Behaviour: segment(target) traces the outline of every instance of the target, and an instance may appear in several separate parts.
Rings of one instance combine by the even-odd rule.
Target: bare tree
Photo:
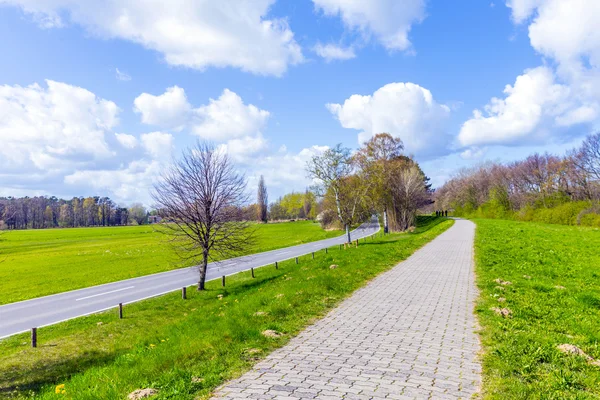
[[[395,206],[393,211],[397,214],[395,219],[400,225],[400,230],[405,230],[415,225],[417,212],[420,207],[428,203],[429,199],[429,195],[426,188],[422,173],[416,165],[411,165],[410,167],[399,170],[392,177],[390,184],[393,198],[393,202]]]
[[[258,187],[257,200],[257,204],[258,220],[266,224],[268,220],[268,197],[266,185],[263,176],[261,175],[259,180]]]
[[[175,162],[163,175],[161,181],[154,186],[153,197],[165,221],[161,225],[169,236],[177,251],[184,260],[199,263],[198,290],[204,290],[208,263],[214,254],[225,258],[237,255],[252,245],[253,233],[247,220],[243,220],[243,205],[248,203],[245,178],[237,173],[227,155],[215,148],[213,144],[199,141],[196,146],[185,151],[181,159]]]
[[[364,217],[361,206],[364,205],[365,195],[368,188],[368,182],[355,175],[354,166],[349,148],[343,148],[340,143],[336,147],[328,149],[321,154],[313,156],[306,166],[308,176],[318,182],[314,189],[319,195],[324,196],[329,194],[333,196],[338,217],[346,232],[348,242],[351,242],[350,227],[360,218]]]

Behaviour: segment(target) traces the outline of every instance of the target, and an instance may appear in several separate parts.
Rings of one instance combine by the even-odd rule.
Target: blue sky
[[[527,0],[451,2],[443,0],[371,0],[225,1],[221,2],[173,0],[168,7],[157,1],[103,1],[83,5],[71,0],[0,0],[0,53],[3,57],[0,71],[0,195],[108,195],[124,204],[139,201],[149,204],[148,189],[170,159],[199,138],[212,140],[228,151],[248,177],[251,188],[260,174],[264,174],[272,198],[308,185],[302,166],[312,154],[340,142],[353,148],[372,135],[383,130],[401,138],[437,186],[461,168],[489,160],[514,160],[536,151],[565,152],[597,127],[600,116],[600,35],[595,31],[600,21],[600,4],[594,0]]]

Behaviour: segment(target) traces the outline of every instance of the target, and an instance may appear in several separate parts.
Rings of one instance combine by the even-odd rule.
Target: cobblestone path
[[[473,303],[477,294],[474,283],[473,264],[473,241],[475,226],[471,221],[457,220],[452,227],[404,261],[357,291],[334,310],[255,366],[251,371],[217,389],[214,398],[225,399],[446,399],[469,398],[478,391],[480,383],[480,365],[476,358],[479,346],[473,309]]]

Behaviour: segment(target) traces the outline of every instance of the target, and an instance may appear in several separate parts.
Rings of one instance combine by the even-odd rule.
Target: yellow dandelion
[[[155,344],[151,344],[148,346],[152,349],[156,347],[156,345]]]
[[[65,384],[60,384],[55,387],[55,393],[58,394],[64,394],[66,393]]]

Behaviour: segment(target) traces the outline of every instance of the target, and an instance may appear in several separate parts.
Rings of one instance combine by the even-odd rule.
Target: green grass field
[[[557,349],[558,345],[569,344],[577,346],[594,359],[600,359],[600,229],[495,220],[474,220],[477,224],[476,253],[478,284],[481,292],[477,312],[482,329],[485,398],[494,399],[596,399],[600,397],[600,366],[591,365],[584,357],[564,354]],[[509,309],[513,314],[505,318],[492,311],[493,307]],[[494,281],[498,279],[512,283],[502,285]]]
[[[157,233],[153,227],[147,226],[28,230],[4,232],[0,244],[0,277],[3,286],[0,292],[0,304],[8,303],[61,292],[169,270],[185,266],[172,251],[164,235]],[[248,249],[248,253],[256,253],[328,238],[341,235],[341,231],[325,231],[320,228],[319,224],[308,221],[256,225],[256,245]]]
[[[270,266],[257,269],[255,280],[246,272],[229,277],[226,288],[221,288],[219,282],[210,282],[206,292],[188,291],[189,300],[182,300],[179,292],[125,306],[125,319],[119,320],[114,311],[80,318],[42,329],[38,331],[39,348],[30,349],[27,336],[23,334],[0,341],[0,397],[54,399],[58,398],[87,399],[123,399],[135,389],[150,387],[160,390],[156,399],[184,399],[206,398],[215,387],[249,369],[254,363],[298,333],[376,275],[387,270],[448,228],[453,222],[428,217],[420,220],[424,223],[415,233],[395,234],[368,241],[348,250],[330,249],[328,253],[318,252],[314,261],[310,256],[301,257],[298,265],[293,261],[282,262],[279,269]],[[270,340],[260,333],[268,328],[283,333],[282,337]],[[55,395],[55,386],[64,383],[65,394]],[[338,268],[330,269],[331,264],[338,264]]]

